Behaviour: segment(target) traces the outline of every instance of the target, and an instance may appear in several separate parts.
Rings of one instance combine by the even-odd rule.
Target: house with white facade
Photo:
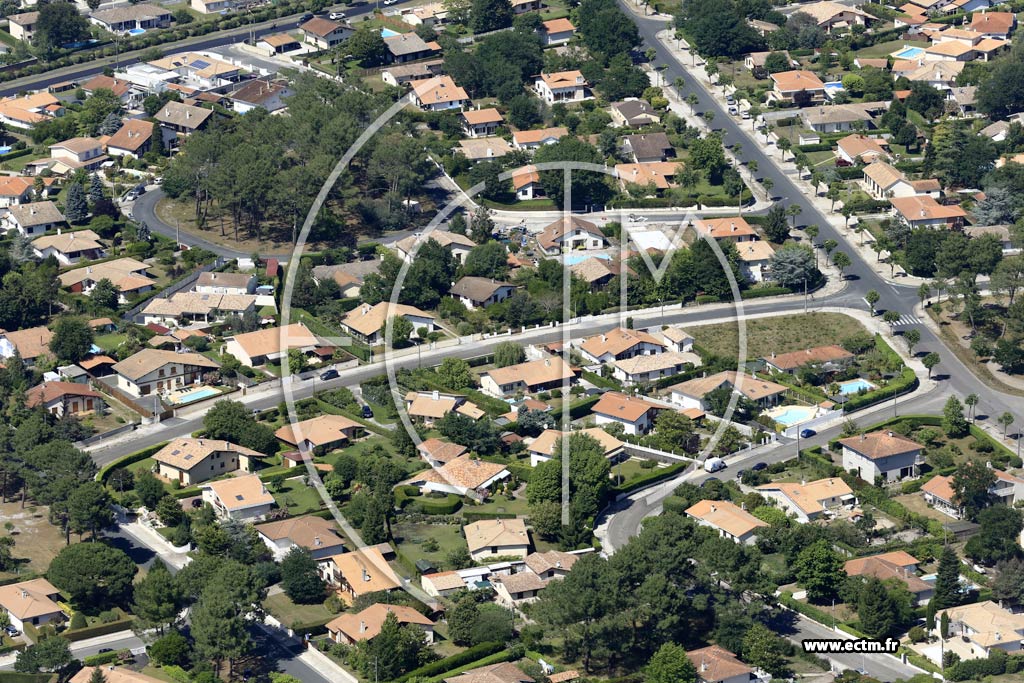
[[[843,469],[870,483],[880,477],[884,483],[890,483],[918,476],[922,445],[908,438],[887,430],[880,430],[873,432],[841,439]]]

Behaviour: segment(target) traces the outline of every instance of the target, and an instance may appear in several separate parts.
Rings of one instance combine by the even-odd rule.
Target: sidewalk
[[[895,285],[916,287],[929,280],[905,273],[898,265],[896,271],[904,274],[898,278],[894,277],[888,264],[879,262],[877,253],[870,246],[873,240],[856,235],[842,215],[835,212],[831,201],[818,193],[808,180],[799,177],[791,156],[785,160],[780,158],[781,153],[769,136],[758,134],[753,130],[754,123],[751,119],[751,130],[747,131],[743,126],[738,127],[752,145],[757,146],[774,165],[787,176],[803,191],[804,199],[814,205],[844,239],[849,249],[853,251],[883,279]],[[724,92],[728,90],[714,82],[708,74],[702,62],[695,66],[691,63],[691,55],[685,40],[676,41],[674,35],[667,30],[658,34],[659,41],[677,60],[683,69],[712,96],[717,98],[716,87]],[[835,209],[840,210],[843,204],[836,202]],[[665,87],[666,94],[673,89]]]
[[[168,542],[161,534],[142,523],[137,521],[120,525],[120,530],[134,539],[142,545],[151,550],[165,562],[179,570],[191,562],[191,557],[185,552],[180,551]]]

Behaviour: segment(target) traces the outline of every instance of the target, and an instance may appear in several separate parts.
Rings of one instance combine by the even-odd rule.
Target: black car
[[[113,649],[111,648],[101,648],[98,650],[98,654],[103,654],[108,653],[113,651]]]
[[[299,24],[304,23],[313,19],[314,18],[314,14],[310,13],[304,13],[299,19]]]
[[[754,471],[760,471],[765,469],[769,466],[765,463],[763,462],[759,462],[755,464],[750,468]]]
[[[800,438],[808,438],[813,437],[817,432],[812,429],[804,429],[800,431]]]
[[[338,378],[340,373],[335,369],[329,369],[321,374],[319,378],[323,381],[326,381]]]
[[[362,405],[362,417],[366,419],[373,418],[374,414],[370,406],[368,405]]]

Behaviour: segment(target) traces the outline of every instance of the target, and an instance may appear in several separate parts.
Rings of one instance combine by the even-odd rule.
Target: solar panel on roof
[[[209,67],[211,64],[203,60],[197,60],[191,63],[193,67],[199,69],[204,69]]]
[[[173,452],[172,450],[172,455],[178,455],[180,452],[180,450],[176,449]]]
[[[244,499],[244,498],[241,494],[235,496],[235,497],[237,501],[243,501]]]

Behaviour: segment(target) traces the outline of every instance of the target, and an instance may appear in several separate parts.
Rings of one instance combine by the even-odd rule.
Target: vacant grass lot
[[[321,509],[323,502],[315,488],[304,484],[302,476],[285,481],[280,492],[271,491],[280,508],[287,508],[290,515],[296,516],[314,512]]]
[[[784,353],[819,346],[839,343],[842,339],[865,331],[862,325],[852,317],[836,313],[811,312],[805,315],[781,316],[746,321],[747,358],[760,358],[774,353]],[[728,357],[735,357],[738,352],[738,323],[731,322],[690,328],[697,343],[713,353]]]
[[[424,558],[436,567],[443,570],[451,569],[446,563],[446,555],[453,550],[466,547],[466,542],[458,525],[401,523],[395,527],[393,531],[398,549],[413,563]],[[437,550],[429,551],[422,544],[429,539],[433,539],[437,544]]]
[[[262,603],[264,608],[286,626],[291,626],[295,624],[310,624],[325,623],[334,618],[335,614],[326,609],[322,603],[307,605],[298,605],[291,601],[284,592],[268,596]]]
[[[19,563],[19,568],[22,573],[29,571],[41,573],[47,570],[52,559],[65,545],[65,540],[59,529],[48,522],[48,508],[43,506],[27,506],[23,508],[18,500],[0,504],[0,518],[4,523],[4,528],[0,528],[0,537],[12,535],[16,541],[11,553]],[[13,577],[14,573],[0,572],[0,579]],[[11,524],[10,530],[5,526]]]

